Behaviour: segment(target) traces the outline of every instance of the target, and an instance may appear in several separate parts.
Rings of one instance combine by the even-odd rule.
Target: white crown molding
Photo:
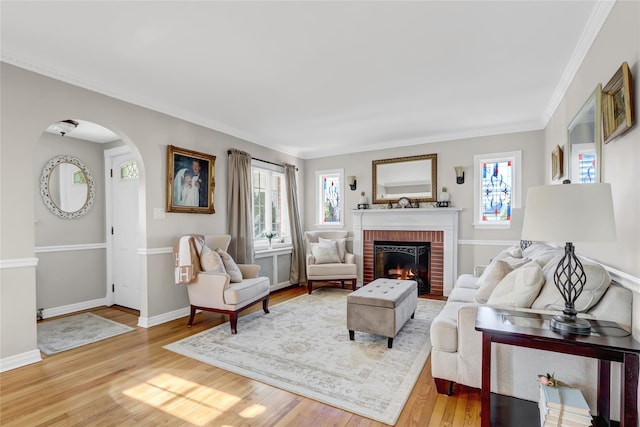
[[[36,267],[38,263],[38,258],[31,257],[33,258],[20,258],[8,259],[0,260],[0,269],[19,268],[32,267]]]
[[[3,372],[14,369],[24,366],[42,361],[41,352],[38,349],[0,359],[0,372]]]
[[[615,4],[616,0],[597,1],[588,21],[575,49],[551,98],[542,118],[543,128],[546,126],[565,95],[578,70]]]

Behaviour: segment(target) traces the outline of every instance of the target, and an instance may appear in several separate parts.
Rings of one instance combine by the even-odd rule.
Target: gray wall
[[[304,203],[307,207],[304,217],[304,229],[315,229],[316,184],[315,179],[315,172],[321,170],[343,168],[346,176],[353,175],[357,176],[357,191],[352,191],[346,185],[345,196],[345,230],[352,231],[352,216],[349,211],[356,208],[361,191],[365,191],[370,203],[372,199],[372,160],[427,154],[437,154],[437,173],[438,191],[447,186],[453,206],[461,207],[459,238],[466,243],[459,246],[459,272],[470,272],[475,264],[484,264],[505,246],[494,243],[508,241],[518,241],[520,238],[523,214],[522,209],[513,209],[512,228],[497,230],[478,230],[473,227],[473,196],[474,184],[473,155],[480,154],[522,150],[522,189],[524,193],[529,186],[543,185],[546,157],[540,148],[544,145],[544,135],[542,131],[528,132],[481,137],[435,143],[430,143],[395,149],[378,150],[309,160],[305,162],[307,177],[304,190]],[[454,166],[465,166],[465,183],[460,185],[456,183]]]

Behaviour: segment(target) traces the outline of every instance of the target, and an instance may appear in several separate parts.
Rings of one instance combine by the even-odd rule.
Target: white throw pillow
[[[513,267],[508,262],[501,260],[496,260],[490,263],[479,278],[477,283],[479,287],[475,295],[476,302],[483,304],[487,303],[488,300],[495,288],[503,278],[513,271]]]
[[[575,302],[575,309],[579,312],[586,312],[597,304],[607,290],[611,282],[610,276],[606,269],[601,265],[587,261],[579,257],[584,269],[587,279],[582,292]],[[565,305],[564,300],[555,285],[553,275],[562,256],[557,256],[547,263],[543,271],[547,283],[543,288],[538,297],[532,304],[532,308],[536,309],[553,310],[563,310]]]
[[[330,243],[311,243],[311,252],[315,260],[315,264],[340,263],[340,259],[337,247],[337,244],[334,240]]]
[[[235,283],[239,283],[243,281],[242,273],[237,265],[230,255],[225,251],[217,247],[216,251],[221,258],[224,264],[227,273],[230,277],[230,282]]]
[[[222,273],[226,273],[223,261],[220,256],[217,252],[212,250],[204,244],[200,256],[200,262],[202,269],[206,272]]]
[[[319,243],[326,243],[331,244],[332,242],[336,242],[339,256],[340,258],[340,262],[344,263],[345,261],[346,249],[346,243],[347,239],[346,238],[338,239],[326,239],[319,237],[318,240]]]
[[[532,261],[531,263],[514,270],[510,273],[498,284],[489,298],[486,304],[510,308],[530,308],[532,304],[540,292],[540,290],[545,282],[545,278],[539,265]]]

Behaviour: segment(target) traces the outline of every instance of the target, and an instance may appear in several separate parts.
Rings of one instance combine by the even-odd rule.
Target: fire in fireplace
[[[429,264],[430,252],[430,242],[424,242],[379,241],[374,241],[374,279],[381,278],[387,278],[405,280],[415,280],[418,285],[418,294],[430,294]]]

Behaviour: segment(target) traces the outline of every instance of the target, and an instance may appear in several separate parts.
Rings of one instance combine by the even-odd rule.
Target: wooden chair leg
[[[352,291],[356,291],[357,283],[357,279],[352,279]]]
[[[190,311],[190,317],[188,323],[188,327],[191,327],[193,323],[196,312],[196,308],[192,305],[191,304]]]
[[[309,294],[313,293],[312,292],[312,283],[309,279],[307,282],[308,295]]]
[[[262,301],[263,311],[266,313],[270,313],[268,307],[269,300],[269,296],[268,296]]]
[[[230,322],[231,332],[232,334],[236,334],[237,332],[237,313],[231,313],[230,316]]]

